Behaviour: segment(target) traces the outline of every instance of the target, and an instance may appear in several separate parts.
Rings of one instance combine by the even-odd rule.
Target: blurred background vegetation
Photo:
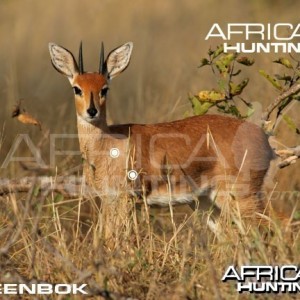
[[[300,3],[293,0],[282,1],[260,0],[243,1],[231,0],[221,2],[214,0],[175,0],[153,1],[139,0],[132,1],[112,0],[64,0],[41,1],[33,0],[1,0],[0,5],[1,16],[0,23],[1,44],[0,59],[1,70],[0,79],[0,98],[1,104],[0,117],[1,139],[0,166],[4,160],[18,133],[29,133],[34,143],[38,143],[42,135],[37,127],[26,126],[11,118],[13,107],[20,99],[24,99],[23,105],[30,113],[41,121],[44,128],[49,128],[51,133],[76,133],[76,120],[72,91],[67,80],[52,68],[48,51],[48,42],[54,42],[68,48],[77,56],[79,43],[83,40],[85,69],[92,71],[98,70],[100,42],[105,41],[106,52],[127,41],[135,43],[131,64],[126,72],[112,82],[108,106],[110,120],[114,123],[127,123],[131,122],[146,123],[167,121],[182,118],[186,111],[192,111],[188,96],[213,87],[215,83],[213,76],[209,70],[196,68],[210,47],[214,48],[222,41],[211,39],[205,42],[205,37],[214,22],[223,26],[235,22],[243,22],[276,23],[281,22],[298,23]],[[259,121],[260,112],[277,96],[277,92],[257,71],[264,68],[270,75],[275,73],[281,67],[271,62],[277,58],[279,54],[257,54],[252,56],[256,62],[252,67],[244,71],[250,81],[244,93],[257,109],[251,121]],[[299,163],[278,172],[278,189],[284,191],[298,191],[300,187]],[[300,145],[300,139],[288,129],[285,123],[278,128],[278,139],[288,146]],[[10,163],[7,168],[0,170],[2,176],[16,177],[23,176],[25,172],[20,167],[18,163]],[[288,114],[299,124],[300,107],[296,104]],[[49,163],[49,143],[44,143],[42,151],[43,160]],[[75,138],[64,145],[64,150],[77,149],[78,145]],[[15,154],[29,152],[24,144]]]

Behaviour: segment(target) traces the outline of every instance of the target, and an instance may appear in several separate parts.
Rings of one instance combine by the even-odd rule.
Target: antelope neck
[[[92,123],[90,123],[86,121],[79,116],[77,114],[77,124],[78,134],[106,134],[110,133],[109,127],[107,124],[106,120],[101,119],[96,121],[96,120]]]

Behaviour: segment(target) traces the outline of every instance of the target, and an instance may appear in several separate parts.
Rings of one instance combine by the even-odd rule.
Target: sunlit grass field
[[[2,180],[19,180],[26,177],[47,176],[55,184],[60,176],[71,175],[78,179],[82,172],[80,154],[56,155],[54,165],[47,167],[51,162],[50,134],[76,134],[76,117],[72,91],[67,80],[52,68],[48,51],[48,42],[55,42],[77,53],[80,40],[83,44],[85,69],[93,71],[98,70],[100,43],[104,41],[107,52],[127,41],[135,43],[130,67],[118,78],[112,81],[108,106],[110,123],[152,123],[179,119],[192,112],[187,96],[216,85],[210,70],[196,68],[210,47],[215,47],[220,41],[205,41],[204,39],[212,24],[218,22],[224,26],[229,22],[298,22],[298,4],[293,1],[263,1],[254,0],[242,3],[236,0],[226,1],[150,1],[92,0],[87,2],[75,0],[45,2],[30,0],[3,0],[0,4],[2,14],[0,21],[1,44],[0,59],[1,64],[0,85],[1,106],[0,115],[0,171]],[[285,226],[274,218],[271,231],[246,224],[237,211],[224,212],[227,217],[220,221],[222,230],[219,237],[207,229],[205,213],[192,212],[188,207],[158,209],[149,207],[125,196],[105,201],[92,197],[84,197],[79,189],[74,197],[52,189],[41,190],[38,183],[21,193],[4,193],[0,195],[0,283],[9,282],[87,283],[91,293],[95,299],[190,299],[259,299],[273,296],[237,294],[234,284],[221,282],[221,278],[229,265],[286,265],[299,263],[300,247],[297,225]],[[298,215],[300,176],[299,162],[285,169],[277,171],[266,190],[268,198],[277,211]],[[251,79],[245,93],[257,109],[251,121],[257,121],[261,112],[278,94],[258,73],[259,68],[275,74],[278,66],[271,62],[278,57],[274,54],[254,55],[255,65],[244,74]],[[21,123],[11,117],[14,106],[22,98],[22,107],[42,123],[42,129]],[[3,164],[12,153],[14,158],[32,156],[32,148],[40,150],[42,161],[46,167],[36,169],[16,160]],[[299,137],[293,134],[285,123],[280,123],[276,136],[286,147],[300,144]],[[78,142],[75,135],[57,145],[57,151],[78,151]],[[299,124],[299,104],[287,113]],[[33,144],[23,141],[14,149],[20,134],[25,134]],[[291,299],[292,295],[284,294],[281,299]],[[65,299],[77,299],[73,296]]]

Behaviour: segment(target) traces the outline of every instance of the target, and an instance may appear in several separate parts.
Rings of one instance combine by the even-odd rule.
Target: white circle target
[[[116,158],[119,157],[120,153],[119,149],[117,148],[111,148],[110,151],[110,155],[112,158]]]
[[[130,180],[136,180],[138,176],[138,173],[134,170],[129,170],[127,175]]]

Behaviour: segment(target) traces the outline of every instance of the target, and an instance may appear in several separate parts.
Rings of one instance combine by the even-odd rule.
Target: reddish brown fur
[[[107,84],[107,82],[104,76],[100,74],[96,73],[85,73],[76,76],[73,83],[73,86],[78,86],[82,89],[83,93],[83,97],[81,98],[76,97],[77,102],[75,102],[77,114],[82,115],[86,110],[88,106],[89,108],[90,102],[90,95],[91,91],[94,95],[95,99],[95,101],[99,101],[99,93],[102,87]]]
[[[232,118],[216,115],[207,115],[166,123],[147,125],[131,124],[110,126],[103,128],[92,125],[89,132],[98,135],[106,135],[104,140],[94,141],[91,137],[85,150],[84,155],[88,153],[86,162],[93,162],[93,168],[85,168],[85,173],[90,184],[101,190],[109,184],[117,185],[119,189],[123,182],[119,179],[125,177],[128,138],[130,141],[130,145],[136,148],[130,152],[135,163],[129,167],[139,172],[139,178],[134,185],[135,191],[140,192],[145,185],[147,197],[165,197],[169,193],[167,187],[168,177],[172,182],[172,190],[174,194],[191,193],[195,187],[203,188],[209,186],[219,191],[216,202],[221,208],[230,193],[242,202],[240,206],[243,216],[253,216],[256,211],[263,213],[264,205],[256,196],[261,190],[266,172],[273,155],[266,136],[260,128],[253,124]],[[122,153],[118,159],[109,158],[109,148],[118,147]],[[157,134],[167,134],[166,138],[160,139],[153,143],[154,147],[153,152],[149,151],[151,143]],[[197,144],[200,146],[190,164],[186,163]],[[189,143],[184,143],[182,137],[172,137],[171,133],[188,137]],[[228,166],[223,166],[219,158],[220,152],[226,161]],[[212,137],[219,149],[219,154],[216,153]],[[232,189],[233,182],[237,186],[242,185],[241,189]],[[185,179],[187,175],[191,179],[195,186]],[[202,161],[208,157],[212,157],[214,161]],[[79,132],[88,132],[79,125]],[[248,153],[242,166],[242,164],[246,149]],[[209,145],[207,145],[207,132],[209,132]],[[151,163],[151,155],[156,165]],[[176,169],[171,167],[174,165],[180,166]],[[160,205],[167,205],[163,201]],[[172,170],[167,170],[170,165]],[[101,149],[101,155],[97,152]],[[115,183],[114,177],[118,178]],[[154,204],[158,204],[157,199]]]
[[[132,124],[108,126],[106,118],[106,96],[102,89],[108,83],[106,77],[113,78],[128,66],[132,48],[132,43],[128,43],[110,52],[107,58],[107,73],[103,75],[95,73],[89,73],[79,74],[77,65],[69,51],[54,44],[49,45],[52,62],[57,69],[68,77],[73,87],[78,87],[82,93],[77,91],[75,97],[80,148],[84,161],[84,174],[89,185],[94,187],[99,193],[111,196],[118,195],[120,191],[134,193],[139,196],[145,195],[149,204],[167,205],[187,203],[191,205],[198,199],[208,197],[213,201],[201,207],[209,207],[214,200],[220,209],[234,198],[238,201],[242,217],[253,217],[256,212],[263,212],[265,207],[259,196],[270,162],[273,158],[273,152],[263,131],[256,125],[233,118],[217,115],[209,115],[194,117],[172,122],[149,125]],[[139,173],[138,178],[130,184],[126,172],[132,168]],[[119,148],[120,155],[117,159],[110,156],[111,148]]]
[[[141,165],[136,168],[143,170],[141,177],[145,175],[153,175],[162,177],[167,172],[161,169],[163,161],[167,158],[167,165],[179,165],[180,167],[169,172],[178,181],[187,174],[198,186],[204,185],[200,178],[207,177],[208,180],[218,180],[217,176],[236,176],[241,168],[240,174],[237,183],[249,184],[249,192],[243,193],[242,197],[247,197],[260,191],[263,183],[264,177],[269,167],[270,162],[273,157],[273,153],[266,136],[262,130],[254,124],[227,117],[215,115],[207,115],[200,117],[194,117],[182,120],[166,123],[151,125],[129,125],[131,136],[131,141],[134,145],[136,139],[141,138]],[[161,167],[156,167],[151,164],[150,159],[149,147],[152,139],[156,134],[167,134],[168,136],[156,141],[154,151],[154,161]],[[225,188],[226,178],[217,182],[221,188]],[[224,167],[219,161],[223,155],[228,165]],[[110,128],[115,132],[119,132],[120,126]],[[199,148],[195,155],[190,154],[196,149],[197,144]],[[211,157],[213,161],[203,161],[206,157]],[[209,146],[207,146],[207,132],[209,132]],[[172,137],[172,132],[176,135],[180,134],[180,137]],[[242,164],[246,151],[248,151],[244,163]],[[215,150],[214,141],[219,150]],[[186,144],[184,137],[188,139]],[[187,163],[192,156],[191,162]],[[120,131],[125,131],[123,127]]]

